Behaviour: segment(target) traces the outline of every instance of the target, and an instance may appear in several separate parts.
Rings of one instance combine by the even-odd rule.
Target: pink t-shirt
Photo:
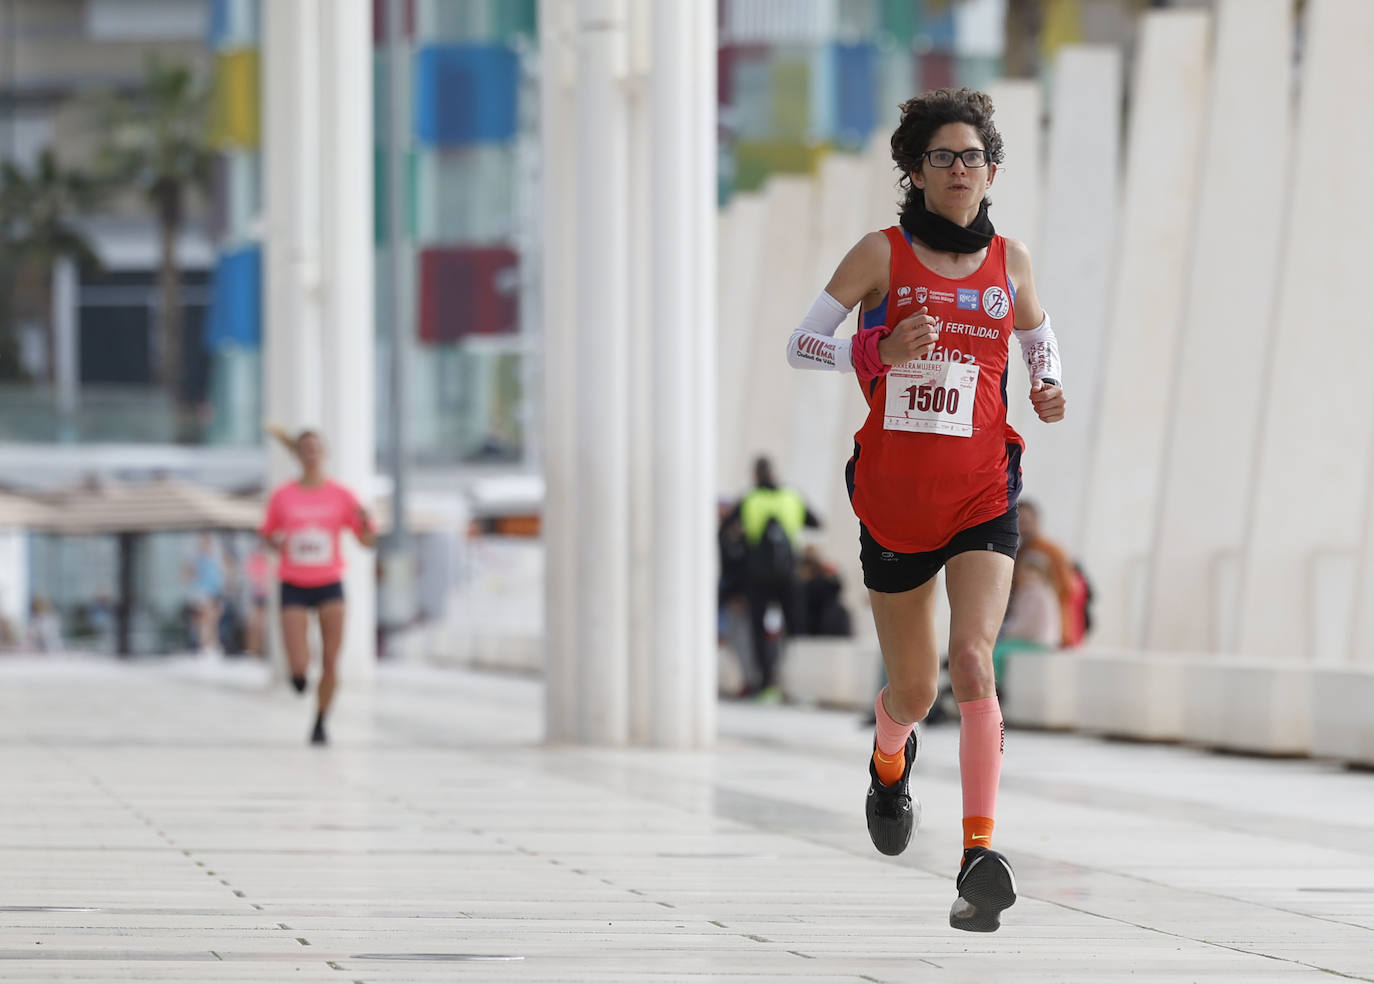
[[[283,533],[278,568],[279,580],[301,587],[315,587],[341,581],[345,566],[340,541],[340,532],[346,527],[361,535],[362,526],[358,515],[359,501],[346,487],[330,479],[318,486],[306,487],[295,481],[282,485],[270,497],[260,534],[270,539],[278,532]]]

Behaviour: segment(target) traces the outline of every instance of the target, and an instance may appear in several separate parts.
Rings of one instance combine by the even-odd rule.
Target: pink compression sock
[[[960,767],[966,834],[966,847],[987,846],[990,839],[1003,755],[1003,720],[998,699],[995,695],[988,698],[959,703],[960,719]],[[969,819],[979,819],[970,834]],[[981,834],[975,840],[973,833]]]
[[[875,701],[876,731],[877,749],[885,755],[892,756],[903,750],[908,737],[913,732],[914,724],[898,724],[885,709],[883,696],[887,689],[885,686]]]

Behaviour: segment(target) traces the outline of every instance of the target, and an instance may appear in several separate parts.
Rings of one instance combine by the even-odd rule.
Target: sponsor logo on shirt
[[[1000,339],[1000,328],[954,322],[946,322],[941,330],[950,334],[963,335],[971,337],[996,339]]]
[[[912,303],[912,287],[903,285],[896,289],[898,307]],[[918,289],[918,299],[920,293],[924,288]]]
[[[989,316],[995,319],[1001,319],[1007,314],[1010,308],[1010,301],[1006,291],[999,287],[993,286],[985,290],[982,297],[983,308]]]
[[[955,293],[950,291],[932,289],[928,291],[928,296],[931,303],[954,303],[956,299]]]
[[[979,301],[977,289],[963,288],[957,289],[957,305],[958,309],[976,311],[979,307]]]
[[[928,289],[924,286],[917,286],[915,295],[917,303],[922,304],[926,303],[928,295]]]

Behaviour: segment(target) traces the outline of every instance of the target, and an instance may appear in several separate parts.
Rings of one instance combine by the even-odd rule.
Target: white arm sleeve
[[[1018,341],[1032,381],[1043,381],[1056,386],[1062,385],[1063,374],[1056,337],[1053,331],[1049,315],[1045,312],[1042,321],[1036,328],[1025,330],[1017,329],[1014,333]]]
[[[824,290],[813,304],[809,312],[787,342],[787,361],[793,368],[852,372],[851,339],[837,339],[833,336],[847,316],[848,310]]]

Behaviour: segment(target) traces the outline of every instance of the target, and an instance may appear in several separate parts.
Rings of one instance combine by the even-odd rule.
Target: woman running
[[[281,607],[281,626],[293,686],[298,694],[306,691],[309,660],[308,616],[312,608],[317,613],[322,643],[322,672],[318,687],[318,711],[310,741],[316,744],[326,743],[325,720],[336,689],[338,653],[342,642],[346,611],[342,580],[345,566],[340,540],[341,530],[350,529],[365,548],[375,544],[375,529],[365,509],[349,489],[324,475],[324,444],[317,433],[308,429],[293,437],[275,428],[268,429],[291,450],[303,468],[300,478],[276,488],[269,500],[260,535],[278,555]]]
[[[1002,757],[1003,727],[993,672],[992,652],[1008,600],[1018,536],[1021,438],[1006,422],[1009,343],[1014,334],[1030,371],[1032,407],[1043,422],[1063,419],[1060,359],[1049,318],[1037,298],[1027,247],[994,233],[985,196],[1004,154],[989,96],[966,89],[942,89],[907,101],[890,145],[905,193],[898,225],[866,235],[850,250],[788,344],[788,362],[796,368],[854,371],[870,408],[846,470],[851,502],[860,522],[860,557],[889,682],[875,700],[876,732],[866,807],[869,834],[877,850],[893,856],[906,848],[920,814],[908,786],[918,747],[917,725],[936,699],[940,656],[934,617],[934,577],[943,567],[951,615],[948,653],[951,684],[959,707],[964,847],[949,924],[963,930],[993,932],[1017,894],[1008,859],[990,848]],[[854,305],[861,305],[861,325],[852,339],[835,339],[836,331]]]

